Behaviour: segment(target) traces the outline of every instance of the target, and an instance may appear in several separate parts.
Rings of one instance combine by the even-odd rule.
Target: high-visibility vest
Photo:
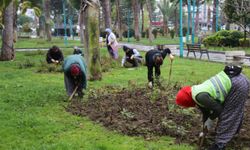
[[[199,105],[202,106],[201,103],[200,105],[196,99],[196,97],[199,93],[204,92],[209,93],[209,94],[213,99],[218,101],[221,103],[223,103],[231,88],[232,84],[230,79],[227,74],[223,71],[221,71],[221,72],[212,77],[201,84],[192,86],[192,97],[195,102]]]

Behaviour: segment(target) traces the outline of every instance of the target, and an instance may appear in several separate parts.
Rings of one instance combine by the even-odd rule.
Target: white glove
[[[153,86],[152,82],[149,82],[148,85],[149,88],[152,88]]]
[[[132,59],[134,58],[134,55],[133,55],[129,58]]]
[[[171,53],[169,56],[169,57],[171,61],[173,61],[174,57]]]
[[[209,130],[211,130],[213,126],[213,122],[214,124],[213,120],[212,120],[209,118],[205,121],[204,126]]]

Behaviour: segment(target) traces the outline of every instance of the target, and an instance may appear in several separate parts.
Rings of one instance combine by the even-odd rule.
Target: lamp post
[[[186,38],[186,42],[188,43],[189,42],[190,28],[190,19],[191,11],[191,7],[190,0],[187,0],[188,6],[188,26]]]
[[[218,0],[216,0],[216,32],[218,32],[218,18],[219,6],[218,8],[219,3]]]
[[[193,12],[192,17],[192,44],[194,44],[195,32],[194,18],[195,16],[195,1],[197,0],[193,0],[193,10],[192,14]]]
[[[130,42],[129,38],[130,36],[130,25],[129,27],[130,23],[129,25],[130,20],[129,16],[130,18],[130,10],[128,8],[127,17],[128,30],[127,34],[128,42]]]
[[[63,9],[64,23],[64,44],[67,45],[68,45],[67,36],[66,22],[66,13],[65,4],[65,0],[63,0]]]
[[[182,0],[180,0],[179,3],[179,7],[180,7],[179,11],[180,17],[180,30],[179,28],[180,32],[180,57],[183,58],[183,37],[182,22],[182,12],[183,14],[182,9]]]

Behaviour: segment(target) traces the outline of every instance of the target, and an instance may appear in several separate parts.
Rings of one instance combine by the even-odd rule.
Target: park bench
[[[202,49],[200,44],[187,44],[187,48],[188,52],[187,53],[187,58],[190,52],[193,52],[195,59],[196,57],[195,51],[196,52],[200,52],[200,60],[202,58],[202,54],[205,53],[207,54],[208,60],[209,58],[208,50],[206,49]]]

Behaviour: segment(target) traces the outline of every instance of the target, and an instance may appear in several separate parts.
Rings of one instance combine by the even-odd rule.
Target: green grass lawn
[[[0,62],[0,123],[0,149],[6,150],[9,149],[47,149],[58,149],[73,150],[77,149],[92,150],[183,150],[193,149],[193,147],[185,144],[175,146],[173,138],[167,136],[159,137],[154,140],[148,141],[141,137],[131,137],[122,135],[113,131],[109,131],[97,123],[92,122],[87,117],[83,117],[74,116],[64,110],[68,103],[66,93],[64,87],[63,73],[36,73],[41,61],[45,60],[45,54],[40,52],[17,52],[16,61]],[[203,61],[176,58],[173,64],[172,83],[179,82],[183,85],[198,83],[205,80],[223,69],[223,64],[214,63]],[[99,88],[108,85],[115,85],[127,87],[129,80],[133,80],[141,86],[145,86],[147,82],[147,72],[145,66],[132,70],[119,67],[121,62],[117,62],[118,65],[109,72],[103,73],[103,81],[88,82],[88,89]],[[170,64],[167,58],[162,67],[162,78],[168,80],[169,66]],[[19,65],[27,60],[34,63],[34,67],[23,69],[19,69]],[[250,76],[250,69],[245,68],[244,71],[249,78]],[[66,55],[70,54],[72,50],[65,50],[64,53]],[[102,49],[102,55],[107,55],[106,49]]]
[[[68,40],[68,42],[66,46],[64,43],[64,39],[62,38],[57,38],[53,37],[51,42],[46,41],[46,39],[33,39],[19,38],[17,42],[16,42],[14,46],[16,47],[14,48],[48,48],[54,46],[52,45],[57,45],[59,47],[69,47],[73,48],[75,46],[84,46],[79,42],[81,41],[75,40]],[[0,47],[2,44],[2,42],[0,42]]]

